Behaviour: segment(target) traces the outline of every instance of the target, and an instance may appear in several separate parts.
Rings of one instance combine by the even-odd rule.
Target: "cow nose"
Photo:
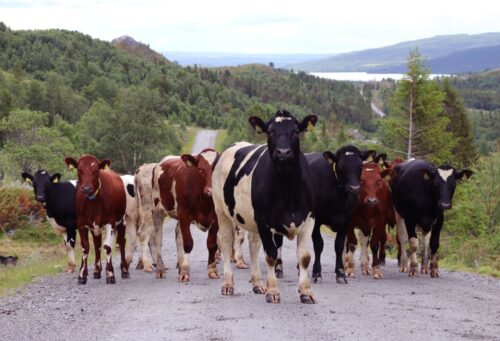
[[[291,149],[287,148],[277,148],[276,151],[276,156],[281,160],[286,160],[291,158]]]
[[[441,205],[439,205],[441,209],[446,210],[451,209],[451,203],[447,203],[443,202],[441,203],[439,204]]]
[[[45,201],[45,197],[42,195],[36,195],[36,201],[41,202]]]
[[[360,185],[350,185],[349,184],[348,189],[351,193],[355,194],[359,193],[360,189]]]
[[[376,198],[367,198],[366,201],[367,204],[371,206],[374,206],[378,204],[379,202],[380,201]]]
[[[82,186],[81,189],[83,193],[90,193],[92,192],[92,188],[89,186]]]

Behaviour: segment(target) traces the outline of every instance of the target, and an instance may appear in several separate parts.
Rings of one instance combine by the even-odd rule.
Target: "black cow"
[[[33,186],[36,200],[44,204],[47,212],[48,220],[54,229],[59,233],[63,234],[64,238],[64,242],[67,250],[68,264],[66,271],[70,273],[74,272],[75,264],[75,260],[74,249],[76,237],[76,181],[64,182],[59,182],[61,176],[58,172],[51,176],[46,170],[38,170],[33,177],[30,173],[22,173],[22,178]]]
[[[0,254],[0,265],[9,266],[16,266],[18,258],[17,256],[1,256]]]
[[[410,259],[409,276],[414,278],[418,266],[416,253],[418,248],[418,241],[416,233],[417,226],[421,229],[424,236],[424,253],[421,272],[428,273],[428,244],[430,239],[431,260],[430,269],[432,278],[439,277],[437,252],[439,247],[439,239],[444,219],[443,214],[444,210],[451,209],[454,192],[458,180],[465,180],[474,173],[467,169],[457,172],[450,164],[437,167],[424,160],[410,160],[396,166],[393,172],[391,186],[398,227],[398,237],[403,249],[409,237],[410,245]],[[401,272],[405,271],[408,264],[406,254],[403,250],[401,257]]]
[[[232,295],[234,290],[230,258],[232,251],[234,226],[238,226],[249,231],[249,238],[251,261],[251,280],[254,293],[266,293],[266,288],[262,285],[258,257],[260,243],[259,236],[263,243],[268,269],[268,275],[266,300],[270,303],[279,303],[280,299],[276,276],[274,271],[277,258],[277,249],[272,236],[280,233],[291,239],[298,235],[297,254],[300,274],[299,283],[300,300],[304,303],[315,303],[307,271],[311,256],[308,247],[314,225],[314,195],[310,170],[305,157],[300,150],[299,134],[316,123],[318,117],[311,115],[298,122],[288,111],[278,111],[274,117],[266,123],[257,117],[250,117],[249,121],[255,131],[267,133],[267,145],[254,145],[243,142],[237,143],[223,152],[213,172],[213,195],[215,207],[219,222],[221,250],[224,257],[224,277],[222,295]]]
[[[334,154],[330,152],[305,154],[311,172],[316,204],[314,213],[316,218],[312,236],[315,254],[315,259],[313,267],[313,278],[315,282],[322,278],[321,271],[321,254],[325,246],[320,231],[320,226],[325,225],[337,233],[335,240],[336,266],[335,265],[336,279],[338,283],[347,283],[342,258],[347,230],[357,200],[357,196],[360,189],[360,179],[363,161],[374,157],[376,152],[372,150],[362,152],[357,147],[349,145],[341,148]],[[277,273],[282,277],[281,252],[277,264]],[[283,237],[275,236],[276,243],[281,248]]]

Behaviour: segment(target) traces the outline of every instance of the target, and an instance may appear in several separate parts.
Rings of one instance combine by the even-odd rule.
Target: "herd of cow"
[[[68,273],[75,270],[74,249],[77,229],[80,236],[83,253],[78,278],[78,284],[86,284],[88,275],[87,262],[90,247],[88,232],[91,231],[95,253],[94,278],[100,278],[102,269],[100,257],[103,233],[106,256],[106,283],[115,283],[111,254],[115,237],[121,254],[120,268],[122,278],[129,278],[129,267],[138,236],[141,254],[138,266],[151,273],[155,264],[157,278],[165,277],[165,266],[161,257],[163,222],[166,215],[177,219],[176,235],[179,281],[189,281],[190,271],[189,256],[194,246],[189,224],[194,223],[203,231],[208,231],[208,277],[214,279],[219,278],[216,265],[216,253],[221,250],[224,265],[222,295],[232,295],[234,291],[231,261],[236,261],[239,268],[247,268],[240,253],[244,230],[248,232],[252,288],[254,293],[266,295],[266,301],[272,303],[281,302],[276,278],[284,276],[281,249],[284,235],[291,240],[297,237],[297,260],[300,300],[304,303],[316,303],[307,271],[311,258],[309,245],[312,238],[315,254],[312,275],[315,282],[322,277],[320,259],[323,248],[320,226],[325,225],[335,232],[336,280],[340,283],[347,282],[346,278],[355,276],[354,252],[357,244],[354,228],[359,228],[362,274],[372,273],[377,280],[383,277],[381,267],[385,262],[386,225],[398,227],[398,262],[401,272],[408,272],[412,278],[417,271],[418,228],[422,231],[424,244],[421,272],[426,274],[430,271],[431,277],[439,277],[437,254],[444,210],[450,209],[457,181],[472,176],[471,170],[458,171],[448,165],[437,167],[424,160],[395,160],[388,162],[385,154],[378,154],[374,151],[361,151],[353,146],[342,147],[335,154],[330,152],[305,154],[301,152],[299,134],[315,126],[318,117],[311,115],[299,121],[286,111],[280,110],[267,123],[257,117],[250,117],[249,122],[256,131],[267,135],[267,145],[257,145],[241,142],[234,144],[220,154],[207,148],[198,155],[167,156],[159,162],[141,166],[134,175],[120,176],[108,168],[111,162],[87,154],[77,160],[70,157],[65,158],[66,166],[77,169],[78,181],[60,182],[60,174],[50,175],[41,169],[33,175],[23,172],[22,177],[33,185],[36,200],[44,203],[50,223],[63,234],[68,253]],[[259,250],[262,242],[267,268],[267,284],[263,284],[259,263]],[[368,243],[373,255],[369,265]],[[152,264],[148,261],[147,249],[151,252]]]

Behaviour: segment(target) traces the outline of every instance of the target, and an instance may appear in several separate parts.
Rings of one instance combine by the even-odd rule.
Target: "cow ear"
[[[337,162],[336,157],[333,153],[329,151],[325,151],[323,154],[323,156],[328,163],[332,166]]]
[[[455,176],[456,179],[459,180],[466,180],[470,178],[473,174],[474,172],[470,170],[466,169],[465,169],[461,171],[456,173]]]
[[[267,129],[266,123],[261,119],[259,117],[253,116],[249,118],[249,122],[253,129],[259,134],[266,131]]]
[[[381,171],[381,174],[380,172],[382,178],[386,180],[389,180],[390,176],[392,173],[392,169],[388,168],[385,169]]]
[[[103,160],[102,160],[99,165],[99,168],[106,171],[110,170],[111,160],[107,159]]]
[[[433,176],[434,176],[432,171],[428,169],[422,169],[421,171],[422,175],[425,180],[429,180],[433,178]]]
[[[374,161],[378,164],[383,166],[387,158],[387,154],[383,153],[382,154],[378,154],[374,159]]]
[[[315,125],[316,124],[318,119],[316,115],[308,115],[303,119],[299,125],[299,132],[309,131],[309,132],[313,130]]]
[[[25,173],[21,173],[23,174],[21,175],[25,182],[27,182],[31,184],[32,184],[34,179],[32,175],[26,172],[23,172]]]
[[[54,174],[50,177],[50,181],[53,183],[58,183],[60,181],[61,175],[60,173],[56,173]]]
[[[198,163],[198,161],[196,158],[189,154],[185,154],[181,156],[182,161],[186,164],[187,167],[197,167]]]
[[[78,167],[78,163],[77,162],[74,158],[70,157],[66,157],[64,160],[66,164],[69,169],[76,169]]]
[[[361,153],[361,157],[362,161],[364,161],[368,162],[373,161],[376,155],[377,154],[375,150],[369,150],[367,151],[362,151]]]

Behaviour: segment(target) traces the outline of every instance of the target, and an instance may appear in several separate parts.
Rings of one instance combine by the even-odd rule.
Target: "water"
[[[309,74],[322,78],[345,81],[379,81],[390,78],[394,80],[399,80],[403,78],[405,74],[383,74],[360,72],[312,72]],[[437,77],[448,76],[444,74],[431,74],[430,77],[432,79]]]

